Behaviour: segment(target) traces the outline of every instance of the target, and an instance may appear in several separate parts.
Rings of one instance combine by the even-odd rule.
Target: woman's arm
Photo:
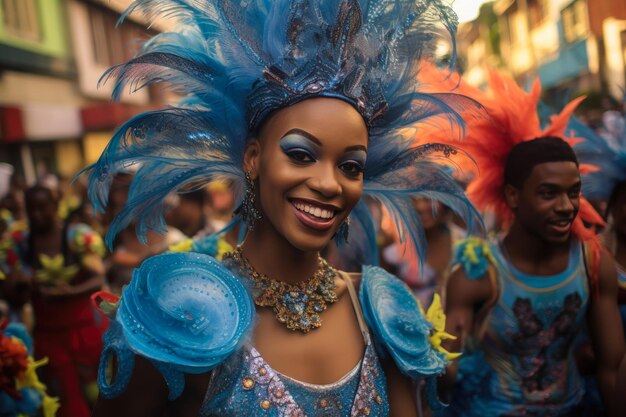
[[[109,399],[100,396],[97,401],[91,417],[196,417],[200,414],[200,410],[206,393],[211,373],[195,374],[185,374],[185,389],[179,397],[172,401],[168,401],[169,390],[162,375],[148,360],[140,356],[135,356],[135,364],[133,374],[128,385],[120,396]]]
[[[393,361],[389,361],[385,367],[385,373],[387,377],[388,393],[390,412],[390,417],[417,417],[416,385],[412,380],[400,373]]]
[[[93,410],[92,417],[162,417],[166,416],[165,412],[168,406],[168,389],[163,377],[153,365],[143,357],[135,356],[135,366],[129,383],[124,392],[115,398],[107,399],[100,395]]]

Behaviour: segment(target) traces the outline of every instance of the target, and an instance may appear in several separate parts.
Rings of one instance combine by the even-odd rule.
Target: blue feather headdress
[[[437,160],[444,149],[446,154],[455,151],[448,146],[415,146],[407,131],[419,134],[419,124],[443,117],[456,132],[463,122],[458,112],[476,104],[450,92],[428,93],[420,92],[418,78],[420,61],[430,56],[442,27],[452,38],[457,24],[456,16],[442,0],[136,0],[124,15],[140,9],[150,22],[159,17],[175,19],[179,25],[178,31],[159,34],[146,44],[139,56],[112,68],[103,77],[103,81],[115,80],[113,97],[118,99],[126,86],[133,91],[154,83],[165,82],[185,97],[178,107],[144,113],[128,121],[116,133],[98,161],[87,169],[90,173],[89,195],[96,208],[102,210],[107,202],[109,188],[114,174],[134,164],[139,168],[130,189],[127,204],[110,226],[107,238],[109,246],[119,231],[134,221],[141,239],[148,230],[165,231],[163,198],[170,192],[194,189],[216,179],[233,180],[238,201],[242,199],[243,155],[246,142],[271,112],[311,97],[334,97],[351,103],[362,115],[369,130],[369,148],[364,177],[364,194],[381,202],[395,219],[400,236],[413,242],[420,255],[425,251],[423,231],[411,204],[411,198],[422,195],[440,200],[464,218],[471,228],[479,215],[451,176]],[[361,253],[362,262],[377,263],[376,233],[371,214],[363,200],[352,212],[349,251]]]
[[[573,117],[568,127],[575,136],[584,139],[575,145],[574,149],[581,163],[590,166],[591,169],[587,169],[582,178],[583,188],[583,194],[587,199],[605,201],[609,201],[617,185],[626,181],[626,117],[618,112],[605,113],[603,129],[597,132]]]

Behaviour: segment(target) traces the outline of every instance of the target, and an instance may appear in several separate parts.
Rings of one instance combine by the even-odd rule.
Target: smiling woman
[[[367,156],[368,133],[364,120],[352,106],[344,101],[330,98],[313,98],[283,109],[269,119],[260,131],[258,138],[250,142],[244,155],[244,168],[259,184],[259,201],[266,220],[261,220],[244,245],[244,249],[255,240],[270,246],[288,246],[284,250],[289,251],[293,248],[300,251],[321,251],[328,243],[360,199],[363,189],[363,173]]]
[[[434,377],[442,372],[448,358],[438,342],[430,344],[432,324],[424,317],[416,301],[400,281],[377,267],[364,266],[362,274],[349,275],[330,266],[319,254],[334,238],[345,257],[349,253],[368,263],[377,263],[376,231],[371,213],[361,197],[366,195],[381,202],[397,221],[398,233],[423,255],[422,228],[410,202],[417,195],[438,198],[472,224],[478,215],[446,170],[433,160],[455,152],[451,146],[414,146],[407,134],[431,117],[444,117],[455,131],[461,122],[457,110],[473,103],[453,94],[425,94],[417,81],[421,59],[427,59],[442,25],[452,34],[457,21],[452,11],[439,0],[292,0],[222,1],[138,0],[129,11],[139,8],[150,18],[162,15],[179,20],[181,31],[161,34],[147,44],[139,57],[111,69],[104,79],[116,78],[115,95],[127,84],[138,86],[166,80],[189,95],[178,108],[146,113],[129,121],[116,134],[98,162],[89,168],[91,197],[101,209],[114,173],[134,163],[139,165],[126,206],[110,226],[108,241],[133,220],[139,233],[163,229],[163,199],[172,191],[184,192],[219,178],[234,182],[239,204],[232,226],[242,226],[245,237],[239,246],[225,254],[214,235],[212,244],[190,245],[206,254],[172,253],[151,258],[138,269],[120,301],[109,310],[114,320],[106,337],[100,372],[101,394],[95,416],[178,415],[229,416],[239,415],[306,416],[334,415],[415,416],[414,383],[425,378],[433,389]],[[110,364],[118,364],[111,376]],[[437,405],[432,388],[430,398]]]

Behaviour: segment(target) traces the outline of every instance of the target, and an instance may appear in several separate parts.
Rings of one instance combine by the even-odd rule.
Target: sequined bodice
[[[316,385],[302,382],[283,375],[272,369],[255,348],[249,346],[243,347],[228,360],[214,371],[202,409],[202,417],[258,416],[291,417],[388,416],[388,407],[385,378],[373,345],[369,343],[366,348],[364,356],[357,366],[345,376],[335,383],[326,385]]]

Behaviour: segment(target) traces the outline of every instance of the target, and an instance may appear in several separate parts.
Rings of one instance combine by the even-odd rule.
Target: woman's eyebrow
[[[312,134],[301,129],[295,128],[286,132],[283,136],[283,138],[291,134],[297,134],[302,136],[313,142],[322,148],[323,146],[320,140]],[[344,152],[356,151],[360,151],[367,152],[367,147],[363,145],[354,145],[346,148]]]
[[[363,145],[352,145],[354,146],[350,146],[345,149],[344,152],[356,151],[360,151],[367,152],[367,147]]]
[[[312,134],[301,129],[292,129],[287,132],[283,135],[283,138],[291,134],[297,134],[302,136],[308,139],[316,144],[321,147],[322,145],[321,141],[313,135]]]

